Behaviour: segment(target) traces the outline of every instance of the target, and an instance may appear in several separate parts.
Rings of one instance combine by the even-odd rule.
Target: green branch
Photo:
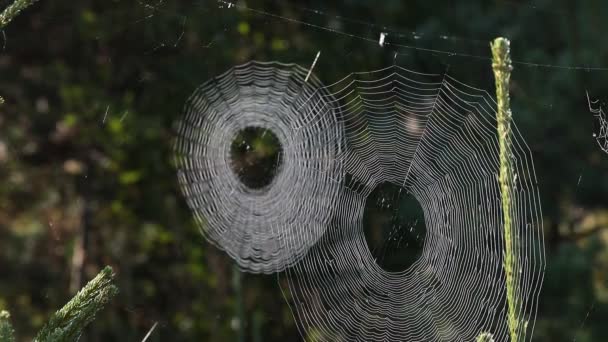
[[[14,342],[15,340],[14,335],[14,331],[10,322],[10,314],[6,311],[0,311],[0,342]]]
[[[47,324],[39,333],[34,341],[39,342],[50,342],[77,341],[83,330],[88,324],[92,322],[96,315],[119,291],[113,284],[114,273],[110,267],[106,267],[92,280],[69,302],[61,309],[54,314]]]
[[[512,342],[518,342],[518,330],[519,322],[517,316],[516,282],[514,270],[516,261],[515,257],[516,249],[513,231],[511,213],[511,195],[513,175],[511,160],[511,123],[512,115],[510,107],[509,86],[512,67],[510,56],[510,43],[508,39],[497,37],[491,45],[493,60],[493,69],[495,77],[497,102],[498,109],[497,114],[497,127],[499,142],[499,157],[500,161],[499,180],[501,190],[503,218],[504,224],[505,258],[504,262],[508,308],[508,324]]]
[[[3,11],[0,15],[0,29],[2,29],[9,23],[23,10],[30,6],[39,0],[16,0]]]
[[[0,30],[4,29],[5,26],[9,23],[23,10],[30,6],[39,0],[17,0],[3,10],[0,14]],[[4,99],[0,95],[0,106],[4,104]]]

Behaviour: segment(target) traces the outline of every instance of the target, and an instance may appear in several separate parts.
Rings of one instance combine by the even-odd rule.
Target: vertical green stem
[[[263,340],[262,334],[263,316],[264,318],[262,311],[256,311],[253,316],[253,322],[252,341],[255,342],[262,342]]]
[[[234,266],[233,271],[233,286],[235,291],[236,303],[235,302],[236,310],[236,317],[238,322],[237,333],[237,342],[245,342],[245,316],[243,294],[242,287],[241,272],[238,267]]]
[[[508,324],[512,342],[518,342],[518,330],[519,322],[517,316],[516,282],[514,270],[516,262],[515,258],[516,248],[512,229],[511,206],[511,194],[513,175],[511,160],[511,123],[512,115],[510,107],[509,86],[512,67],[510,56],[510,43],[508,39],[497,37],[491,45],[493,60],[493,69],[495,77],[497,102],[497,127],[499,142],[499,157],[500,161],[499,180],[501,191],[504,228],[505,254],[504,266],[505,270],[508,307]]]
[[[4,28],[7,24],[11,21],[23,10],[30,6],[38,0],[16,0],[3,11],[0,15],[0,29]]]

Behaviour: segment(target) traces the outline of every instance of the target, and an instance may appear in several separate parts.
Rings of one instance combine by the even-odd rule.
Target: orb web
[[[394,66],[382,70],[352,74],[332,85],[335,106],[344,125],[344,149],[340,155],[344,171],[332,218],[324,234],[305,256],[282,274],[285,294],[305,340],[326,341],[473,341],[480,333],[489,332],[498,340],[508,340],[506,289],[503,261],[504,242],[498,173],[498,143],[496,134],[495,101],[485,92],[465,85],[447,75],[426,75]],[[544,272],[544,250],[538,190],[529,150],[515,127],[511,155],[515,178],[511,195],[514,205],[511,214],[517,243],[515,254],[515,283],[520,337],[531,339],[539,292]],[[378,185],[387,182],[397,186],[418,200],[424,213],[426,234],[420,257],[403,271],[388,271],[379,266],[365,240],[363,222],[366,201]],[[290,241],[281,241],[288,250]]]
[[[338,154],[342,128],[330,101],[331,97],[314,75],[306,80],[307,70],[292,64],[252,62],[236,67],[200,86],[187,101],[182,118],[176,124],[177,137],[174,148],[180,188],[205,237],[219,248],[225,250],[243,270],[258,273],[271,273],[281,270],[297,261],[320,237],[327,227],[339,190],[339,183],[335,179],[340,173]],[[264,156],[251,156],[253,161],[244,160],[242,154],[234,153],[240,143],[251,144],[243,135],[252,130],[267,131],[276,139],[280,153],[275,167],[270,169],[271,179],[245,178],[240,171],[245,170],[244,164],[268,163]],[[263,132],[258,143],[264,147]]]
[[[370,72],[354,73],[325,88],[314,76],[307,82],[307,70],[294,65],[252,62],[235,68],[198,88],[186,105],[185,113],[177,128],[176,157],[180,186],[206,237],[229,254],[245,271],[271,273],[279,270],[284,293],[305,340],[326,341],[346,340],[351,341],[470,341],[482,333],[491,333],[498,341],[508,338],[502,211],[498,175],[498,142],[496,134],[496,104],[488,93],[461,83],[448,75],[422,74],[396,66]],[[513,235],[517,243],[514,250],[515,288],[519,336],[531,338],[545,262],[539,196],[530,152],[515,126],[511,154],[515,187],[511,188]],[[408,241],[419,247],[409,263],[397,268],[384,267],[365,238],[366,207],[370,200],[391,201],[374,191],[386,185],[394,188],[389,197],[411,196],[422,212],[424,235]],[[230,148],[236,135],[252,127],[273,133],[279,143],[282,156],[270,180],[258,186],[248,186],[234,169]],[[413,225],[396,223],[385,238],[389,244]],[[403,211],[396,207],[395,216]]]

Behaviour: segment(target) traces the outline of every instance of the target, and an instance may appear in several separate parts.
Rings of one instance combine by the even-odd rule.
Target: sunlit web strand
[[[344,180],[330,225],[322,237],[301,260],[283,274],[287,284],[285,291],[302,333],[307,340],[326,341],[342,340],[357,341],[471,341],[481,332],[491,332],[497,340],[506,340],[508,336],[503,259],[502,215],[498,179],[498,143],[495,131],[495,102],[486,92],[461,84],[449,76],[421,74],[394,66],[377,71],[353,74],[333,85],[339,89],[332,94],[344,123],[343,167],[348,176]],[[512,194],[515,236],[518,243],[516,253],[516,288],[520,336],[531,340],[545,262],[539,196],[529,150],[516,129],[512,158],[517,178]],[[409,268],[399,272],[388,272],[380,267],[372,255],[363,234],[362,218],[365,204],[374,188],[384,182],[393,183],[414,196],[423,207],[427,235],[421,257]]]
[[[236,8],[248,11],[255,14],[280,20],[290,22],[339,35],[360,40],[378,45],[379,40],[361,36],[333,28],[308,22],[278,14],[269,12],[261,9],[250,7],[240,2],[236,3],[223,0],[218,0],[218,2],[232,8]],[[475,59],[491,62],[492,57],[439,49],[426,48],[413,45],[402,44],[391,42],[386,42],[381,46],[385,47],[392,46],[397,48],[446,55],[452,57],[459,57]],[[608,67],[585,66],[575,65],[561,65],[514,60],[513,59],[512,64],[529,67],[556,69],[579,71],[608,71]]]
[[[421,32],[411,31],[404,31],[400,29],[377,24],[358,19],[346,17],[341,15],[331,14],[325,11],[291,4],[289,8],[294,8],[304,12],[308,12],[328,18],[335,19],[345,22],[353,23],[371,28],[379,32],[381,31],[386,33],[392,37],[398,37],[402,38],[409,37],[415,39],[425,38],[427,35]],[[440,34],[432,36],[437,37],[443,40],[462,41],[473,43],[487,47],[488,45],[488,40],[467,38],[451,35],[445,35]]]

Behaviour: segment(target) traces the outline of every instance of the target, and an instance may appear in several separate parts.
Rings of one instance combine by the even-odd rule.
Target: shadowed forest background
[[[592,135],[599,130],[586,98],[608,100],[608,70],[594,70],[594,66],[608,68],[608,4],[605,0],[469,1],[345,1],[338,5],[322,1],[246,1],[247,6],[293,19],[289,20],[227,6],[216,1],[61,1],[41,0],[23,13],[0,34],[0,94],[7,102],[0,106],[0,309],[9,310],[20,339],[31,338],[51,313],[65,302],[106,264],[114,267],[121,292],[88,329],[82,341],[139,341],[155,322],[159,322],[151,341],[295,341],[301,339],[276,277],[239,273],[230,258],[204,240],[178,188],[172,153],[173,124],[181,113],[185,101],[198,85],[236,65],[253,59],[297,63],[308,68],[319,50],[322,53],[313,71],[327,85],[354,71],[372,70],[395,63],[418,72],[448,73],[460,81],[493,92],[489,42],[496,36],[510,37],[515,65],[511,89],[514,120],[532,151],[542,199],[547,265],[533,341],[608,341],[608,155],[601,150]],[[380,47],[377,42],[380,32],[389,32],[386,41],[403,45]],[[350,37],[314,27],[328,28],[358,36]],[[548,66],[526,65],[518,62],[540,63]],[[10,1],[0,0],[0,10]]]

